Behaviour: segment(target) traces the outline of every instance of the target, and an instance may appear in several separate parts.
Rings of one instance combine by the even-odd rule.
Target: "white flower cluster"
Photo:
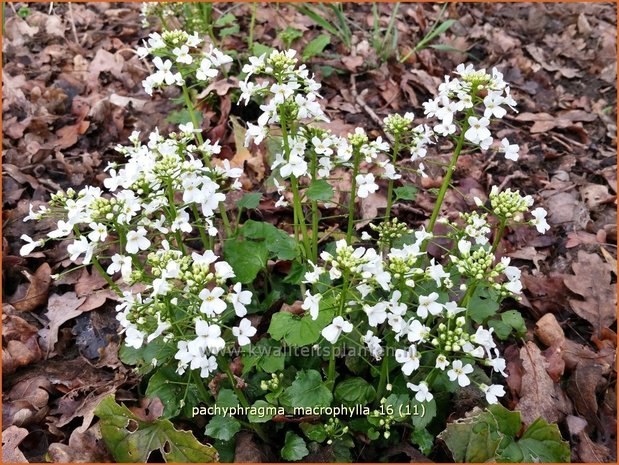
[[[159,337],[167,342],[176,341],[177,351],[174,357],[178,362],[177,373],[182,374],[188,368],[192,370],[199,369],[202,377],[209,377],[217,367],[216,355],[226,347],[226,342],[222,336],[223,322],[235,316],[241,318],[238,326],[232,328],[232,333],[240,346],[248,345],[256,330],[244,316],[248,313],[246,306],[251,303],[252,293],[242,289],[240,282],[231,287],[225,283],[236,276],[231,267],[226,261],[218,261],[218,257],[210,250],[200,254],[194,252],[191,256],[184,256],[179,250],[170,250],[166,241],[162,249],[149,254],[146,263],[152,274],[149,296],[125,292],[122,301],[117,307],[119,321],[125,332],[125,344],[137,349]],[[190,321],[194,324],[178,324],[179,320]],[[172,322],[177,322],[173,331]],[[177,313],[182,311],[182,319]],[[145,281],[150,278],[142,276]]]
[[[185,86],[188,78],[193,81],[208,83],[218,75],[221,68],[227,64],[232,62],[232,58],[211,45],[207,51],[197,49],[202,42],[197,33],[191,35],[181,30],[165,31],[161,34],[154,32],[150,34],[147,42],[136,50],[139,58],[145,58],[149,55],[155,56],[152,61],[157,70],[143,81],[143,86],[147,94],[152,95],[153,90],[168,86]]]
[[[410,154],[410,160],[414,162],[427,156],[427,145],[433,143],[433,139],[434,133],[428,125],[422,124],[414,124],[414,113],[408,112],[403,115],[396,114],[386,117],[383,122],[385,131],[393,136],[397,143],[399,150],[407,150]],[[385,170],[385,176],[389,179],[398,179],[402,176],[395,174],[395,168],[392,163],[386,162],[381,165]],[[424,164],[420,162],[418,166],[419,172],[422,176],[426,177]]]
[[[150,134],[145,145],[139,141],[139,133],[133,133],[130,138],[133,146],[116,148],[128,158],[124,165],[110,164],[106,169],[110,175],[103,183],[109,194],[99,188],[88,186],[78,192],[72,190],[52,196],[52,208],[30,213],[27,219],[39,219],[45,215],[54,216],[60,210],[65,219],[59,220],[56,229],[47,234],[50,239],[60,239],[77,236],[67,248],[71,261],[76,262],[81,256],[83,264],[91,263],[94,255],[109,249],[113,250],[106,272],[111,277],[119,273],[126,284],[139,283],[146,286],[143,293],[124,292],[117,317],[125,333],[125,344],[137,349],[159,337],[178,342],[179,374],[188,369],[200,369],[203,377],[209,376],[217,366],[214,356],[224,347],[221,322],[231,316],[244,317],[252,297],[251,292],[243,290],[239,282],[230,288],[225,282],[235,276],[231,266],[209,250],[200,255],[194,252],[188,257],[182,241],[182,234],[190,234],[196,226],[191,215],[201,214],[197,219],[208,235],[215,236],[218,232],[213,222],[216,209],[225,198],[222,188],[237,188],[243,170],[232,168],[226,160],[219,166],[207,167],[203,161],[220,152],[219,145],[206,141],[199,146],[194,145],[194,127],[189,123],[165,139],[157,131]],[[256,331],[246,318],[231,330],[240,345],[246,345]],[[184,313],[183,319],[194,323],[172,326],[181,308]],[[31,240],[26,249],[43,242]]]
[[[460,78],[452,78],[446,75],[444,81],[439,87],[439,95],[435,98],[423,103],[424,113],[430,117],[436,117],[440,122],[433,127],[434,132],[443,136],[449,136],[456,133],[458,129],[464,132],[464,139],[473,145],[478,146],[483,150],[489,149],[494,140],[488,127],[492,118],[501,119],[506,115],[507,111],[505,107],[515,111],[516,102],[511,95],[510,88],[503,79],[503,75],[495,67],[489,74],[485,69],[475,70],[473,66],[461,64],[454,71]],[[498,150],[504,154],[505,158],[516,161],[519,155],[519,147],[503,138]],[[464,127],[458,128],[458,113],[464,113]]]
[[[336,242],[335,253],[322,252],[323,267],[312,263],[312,270],[304,276],[307,284],[324,284],[327,275],[332,287],[341,279],[346,291],[336,296],[334,305],[330,308],[323,304],[324,295],[307,292],[303,307],[316,320],[322,311],[332,308],[338,310],[332,322],[322,330],[322,336],[333,345],[345,334],[356,333],[374,359],[379,360],[384,356],[384,342],[392,339],[405,347],[396,349],[395,358],[401,364],[404,375],[410,376],[420,368],[423,354],[436,354],[432,362],[437,370],[444,371],[449,379],[462,387],[470,384],[469,374],[473,371],[473,364],[488,366],[505,377],[505,361],[500,356],[490,330],[480,325],[474,334],[468,334],[466,327],[465,308],[459,304],[461,271],[457,265],[441,265],[432,260],[428,263],[424,261],[426,254],[422,250],[423,242],[432,236],[422,229],[414,233],[415,241],[398,248],[390,248],[384,259],[375,249],[348,246],[345,240]],[[506,276],[509,283],[506,288],[515,294],[520,292],[520,270],[509,265],[508,258],[495,267]],[[409,386],[415,393],[418,400],[432,400],[432,395],[423,382]],[[489,401],[496,402],[496,396],[504,394],[501,386],[492,386],[486,393]]]

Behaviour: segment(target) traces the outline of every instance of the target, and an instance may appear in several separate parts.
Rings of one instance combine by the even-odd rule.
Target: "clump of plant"
[[[505,362],[494,339],[495,329],[503,339],[524,329],[518,315],[493,320],[502,302],[521,294],[520,270],[495,254],[507,229],[533,225],[542,233],[548,229],[543,208],[532,209],[534,199],[517,191],[492,189],[487,203],[477,199],[478,210],[462,213],[456,221],[440,217],[441,207],[461,153],[497,150],[511,160],[518,159],[518,146],[505,139],[496,142],[489,127],[495,121],[516,107],[501,73],[461,65],[440,85],[437,97],[423,104],[423,113],[435,123],[419,123],[411,113],[386,117],[383,128],[394,141],[371,140],[363,128],[341,137],[315,123],[328,121],[320,103],[320,85],[291,50],[250,57],[244,68],[241,102],[257,101],[262,112],[256,122],[247,124],[246,145],[268,142],[275,149],[270,178],[279,206],[289,209],[292,234],[269,223],[243,218],[240,208],[255,208],[261,195],[247,194],[238,202],[236,222],[227,218],[226,193],[238,187],[242,171],[217,158],[219,144],[203,139],[195,124],[187,124],[165,137],[154,131],[141,143],[139,134],[132,134],[131,146],[118,148],[128,158],[125,166],[110,165],[104,189],[91,187],[54,194],[49,208],[29,214],[29,218],[62,217],[47,238],[70,240],[67,250],[73,263],[94,266],[119,294],[118,318],[126,339],[122,357],[147,376],[146,394],[165,400],[165,417],[207,415],[206,435],[214,440],[222,459],[230,459],[236,433],[247,427],[275,447],[275,437],[286,437],[279,451],[284,460],[299,460],[326,444],[334,461],[351,461],[364,442],[373,441],[377,450],[408,439],[429,454],[435,435],[444,428],[451,395],[462,388],[475,388],[490,405],[504,395]],[[194,50],[188,34],[164,33],[148,45],[158,70],[144,82],[147,89],[176,84],[185,92],[187,78],[213,77],[228,60],[217,49]],[[412,198],[413,186],[402,184],[401,158],[413,161],[414,172],[423,177],[429,147],[438,141],[452,141],[453,152],[428,225],[413,229],[392,215],[394,203]],[[388,192],[384,216],[359,235],[356,199],[374,195],[384,185]],[[342,231],[331,241],[326,207],[343,214]],[[428,245],[441,237],[442,258],[428,254]],[[25,254],[46,241],[26,238]],[[439,237],[434,228],[439,220],[448,232]]]

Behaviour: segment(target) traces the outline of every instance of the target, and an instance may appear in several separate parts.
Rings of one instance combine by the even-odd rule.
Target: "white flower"
[[[314,270],[306,272],[304,276],[304,282],[307,283],[312,284],[316,283],[319,279],[321,274],[325,272],[324,268],[318,266],[310,261],[310,265],[314,268],[312,269]]]
[[[464,387],[469,385],[470,381],[467,375],[473,372],[473,368],[471,364],[467,364],[463,366],[463,362],[459,360],[455,360],[452,364],[452,369],[447,372],[450,381],[457,381],[460,387]]]
[[[228,299],[232,304],[236,314],[238,317],[242,317],[247,314],[247,310],[245,306],[251,303],[252,295],[251,291],[242,290],[242,286],[241,283],[236,283],[233,287],[234,293],[229,294]]]
[[[183,81],[180,73],[173,74],[171,70],[173,63],[169,60],[164,61],[158,56],[153,59],[153,63],[156,67],[158,71],[152,76],[153,79],[156,84],[160,84],[165,82],[167,85],[171,85],[180,83]]]
[[[441,264],[435,264],[435,258],[431,258],[430,266],[426,268],[426,273],[430,278],[435,280],[437,286],[441,286],[441,279],[450,277],[449,273],[445,272]]]
[[[372,193],[376,192],[379,188],[375,181],[374,175],[372,173],[366,174],[368,175],[359,174],[355,177],[357,184],[357,195],[361,198],[366,198]]]
[[[402,316],[406,313],[407,309],[407,305],[404,303],[399,301],[402,295],[399,290],[395,290],[392,295],[391,299],[388,304],[390,311],[394,314]]]
[[[52,231],[47,234],[47,236],[53,239],[57,239],[60,238],[65,237],[71,233],[73,226],[69,223],[62,220],[59,220],[57,224],[57,229]]]
[[[221,328],[215,324],[210,325],[205,321],[200,319],[196,319],[195,323],[196,335],[198,336],[196,340],[198,344],[207,348],[208,348],[211,353],[216,354],[225,347],[225,341],[220,337],[221,333]]]
[[[108,232],[105,225],[98,223],[92,222],[88,225],[92,231],[88,234],[88,238],[93,242],[101,242],[106,240]]]
[[[407,337],[410,342],[424,342],[430,334],[430,329],[424,325],[419,321],[415,319],[411,319],[408,324],[407,332],[408,332]]]
[[[201,81],[205,81],[213,78],[218,75],[218,70],[212,67],[213,65],[211,61],[207,58],[203,58],[198,69],[196,71],[196,79]]]
[[[180,63],[191,64],[193,61],[193,59],[189,53],[189,47],[186,45],[182,45],[181,48],[177,47],[172,50],[172,52],[176,57],[176,62]]]
[[[411,383],[407,383],[407,387],[413,391],[416,392],[415,399],[420,402],[428,402],[433,399],[433,395],[430,393],[428,384],[424,381],[421,381],[418,385]]]
[[[112,275],[118,271],[122,271],[121,272],[123,279],[127,279],[131,275],[132,269],[132,261],[131,257],[127,256],[123,256],[118,254],[111,256],[112,262],[108,267],[106,271],[110,275]]]
[[[472,143],[477,144],[489,138],[491,134],[487,127],[489,125],[489,121],[486,117],[478,118],[471,115],[468,119],[469,127],[463,136]]]
[[[519,157],[519,146],[516,144],[510,144],[507,138],[503,138],[501,141],[501,147],[500,151],[505,153],[505,158],[510,160],[517,161]]]
[[[220,287],[216,287],[212,289],[214,290],[203,289],[199,294],[200,299],[202,299],[202,303],[200,307],[200,311],[210,317],[221,314],[225,311],[227,307],[226,302],[220,297],[224,294],[224,290]]]
[[[492,385],[488,386],[482,383],[479,387],[485,393],[487,402],[490,404],[494,404],[498,403],[498,397],[501,397],[505,395],[505,391],[503,385]]]
[[[365,336],[363,336],[363,341],[368,347],[368,349],[373,357],[377,360],[381,359],[384,353],[384,349],[380,346],[380,339],[374,335],[372,331],[368,330]]]
[[[486,118],[490,118],[494,116],[499,119],[504,117],[507,112],[504,108],[499,106],[504,103],[504,99],[500,92],[490,91],[486,96],[483,101],[485,106],[484,117]]]
[[[125,344],[130,347],[137,349],[141,348],[143,344],[146,335],[136,327],[132,325],[126,329],[125,338]]]
[[[502,376],[507,377],[507,373],[505,371],[506,367],[506,363],[504,358],[498,357],[499,352],[496,348],[494,353],[498,356],[496,358],[489,360],[489,363],[495,372],[501,373]]]
[[[239,346],[243,346],[251,344],[250,338],[256,334],[257,329],[252,326],[250,320],[243,318],[240,322],[238,327],[233,327],[232,332],[235,337],[237,337]]]
[[[324,328],[321,333],[324,338],[332,344],[335,344],[339,338],[342,332],[346,333],[350,333],[353,329],[353,325],[349,322],[344,320],[341,316],[337,316],[339,317],[335,317],[331,324]]]
[[[157,326],[156,330],[147,337],[147,343],[148,343],[160,336],[165,331],[171,327],[170,323],[166,321],[162,321],[159,313],[156,314],[157,320]]]
[[[20,236],[20,240],[28,242],[20,248],[20,256],[29,255],[36,247],[40,247],[44,245],[45,241],[43,239],[39,240],[34,240],[27,235],[25,234]]]
[[[73,263],[78,259],[80,255],[85,254],[83,261],[84,265],[90,263],[94,250],[94,245],[88,242],[87,238],[85,236],[81,236],[78,240],[76,240],[71,244],[67,247],[67,251],[70,255],[70,259]]]
[[[309,290],[306,290],[306,297],[302,305],[302,309],[309,310],[312,320],[317,320],[319,313],[319,303],[323,295],[319,294],[312,295]]]
[[[199,367],[201,369],[200,376],[203,378],[207,378],[217,369],[218,365],[215,356],[211,355],[208,359],[206,356],[202,357]]]
[[[550,227],[546,220],[547,212],[546,210],[540,207],[538,207],[531,212],[534,218],[532,221],[532,223],[536,228],[539,233],[543,234],[550,229]]]
[[[397,349],[395,353],[395,358],[397,362],[403,364],[402,371],[407,377],[414,371],[418,369],[420,365],[420,358],[415,345],[411,345],[408,350]]]
[[[215,276],[218,281],[223,282],[227,280],[235,277],[235,274],[231,265],[224,261],[216,262],[214,266],[215,270]]]
[[[435,316],[442,312],[443,308],[443,304],[436,302],[439,297],[439,293],[434,292],[427,296],[419,295],[419,305],[417,310],[417,314],[422,318],[427,319],[428,313]]]
[[[132,254],[136,254],[140,250],[145,250],[149,248],[151,244],[150,240],[146,238],[147,231],[143,227],[139,227],[137,231],[136,230],[132,230],[127,233],[126,252]]]
[[[387,317],[387,312],[388,304],[385,302],[379,302],[372,306],[368,305],[364,305],[363,309],[368,317],[368,324],[373,327],[377,327],[378,325],[383,323]]]
[[[441,369],[439,370],[444,370],[449,366],[449,362],[447,358],[444,354],[439,354],[436,360],[435,367]]]

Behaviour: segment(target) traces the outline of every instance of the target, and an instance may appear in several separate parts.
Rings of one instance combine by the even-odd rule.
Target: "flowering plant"
[[[298,461],[310,453],[306,442],[328,444],[335,461],[351,460],[350,451],[360,441],[384,439],[384,445],[397,440],[391,432],[412,429],[411,440],[426,452],[431,448],[435,430],[443,425],[445,407],[452,392],[472,385],[490,405],[504,395],[505,362],[495,340],[525,330],[522,318],[514,311],[495,316],[502,301],[521,294],[520,271],[506,258],[495,258],[502,237],[509,227],[532,225],[542,234],[548,229],[543,208],[532,209],[533,197],[493,187],[487,202],[474,198],[477,210],[449,219],[439,215],[461,152],[498,150],[509,160],[518,160],[518,146],[503,138],[497,145],[489,127],[516,105],[500,72],[460,65],[439,87],[439,95],[422,106],[429,121],[419,124],[412,113],[386,117],[383,130],[391,143],[379,137],[372,141],[362,127],[344,137],[323,128],[328,119],[320,104],[320,86],[304,64],[299,65],[293,49],[248,58],[238,103],[258,102],[262,112],[255,123],[247,122],[246,145],[269,139],[277,149],[270,169],[279,207],[292,209],[292,235],[267,223],[242,218],[241,209],[258,206],[245,196],[237,205],[237,222],[227,219],[226,193],[240,189],[241,170],[218,158],[220,144],[204,139],[195,119],[165,137],[154,131],[143,144],[138,133],[131,135],[131,146],[117,148],[128,159],[124,165],[110,164],[103,189],[90,186],[53,195],[49,207],[30,214],[28,220],[61,215],[49,238],[67,240],[71,262],[96,268],[119,294],[118,319],[126,340],[121,356],[148,377],[146,393],[165,399],[165,417],[209,414],[205,432],[222,452],[242,427],[250,428],[269,444],[272,432],[286,433],[281,458]],[[231,59],[217,49],[200,50],[197,38],[178,31],[152,35],[139,56],[154,55],[155,73],[143,81],[147,93],[164,86],[179,86],[191,116],[195,113],[188,85],[213,79]],[[424,177],[432,146],[440,138],[453,144],[453,152],[428,224],[414,230],[391,214],[395,202],[412,198],[402,183],[401,156],[412,162],[411,174]],[[382,182],[387,186],[386,214],[359,235],[354,200],[376,194]],[[344,212],[341,237],[328,243],[321,205]],[[335,201],[340,178],[350,179],[347,205]],[[24,237],[23,255],[46,242]],[[283,277],[272,264],[287,262],[291,271]],[[439,235],[434,227],[440,222],[446,232]],[[430,243],[443,250],[429,254]]]

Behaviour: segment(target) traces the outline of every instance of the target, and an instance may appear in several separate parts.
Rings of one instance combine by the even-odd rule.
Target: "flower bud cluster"
[[[378,232],[377,246],[382,247],[390,246],[393,242],[395,240],[402,237],[402,236],[411,232],[405,223],[401,223],[398,219],[394,217],[389,221],[380,223],[379,225],[370,224],[370,228]]]
[[[261,381],[260,386],[263,391],[269,391],[273,392],[278,390],[281,382],[284,376],[284,373],[275,374],[277,373],[271,373],[271,379]]]
[[[522,214],[529,211],[534,202],[532,197],[528,195],[522,196],[519,191],[513,191],[509,188],[500,192],[499,191],[497,186],[493,186],[489,197],[492,211],[497,217],[507,219],[517,219],[523,216]]]

